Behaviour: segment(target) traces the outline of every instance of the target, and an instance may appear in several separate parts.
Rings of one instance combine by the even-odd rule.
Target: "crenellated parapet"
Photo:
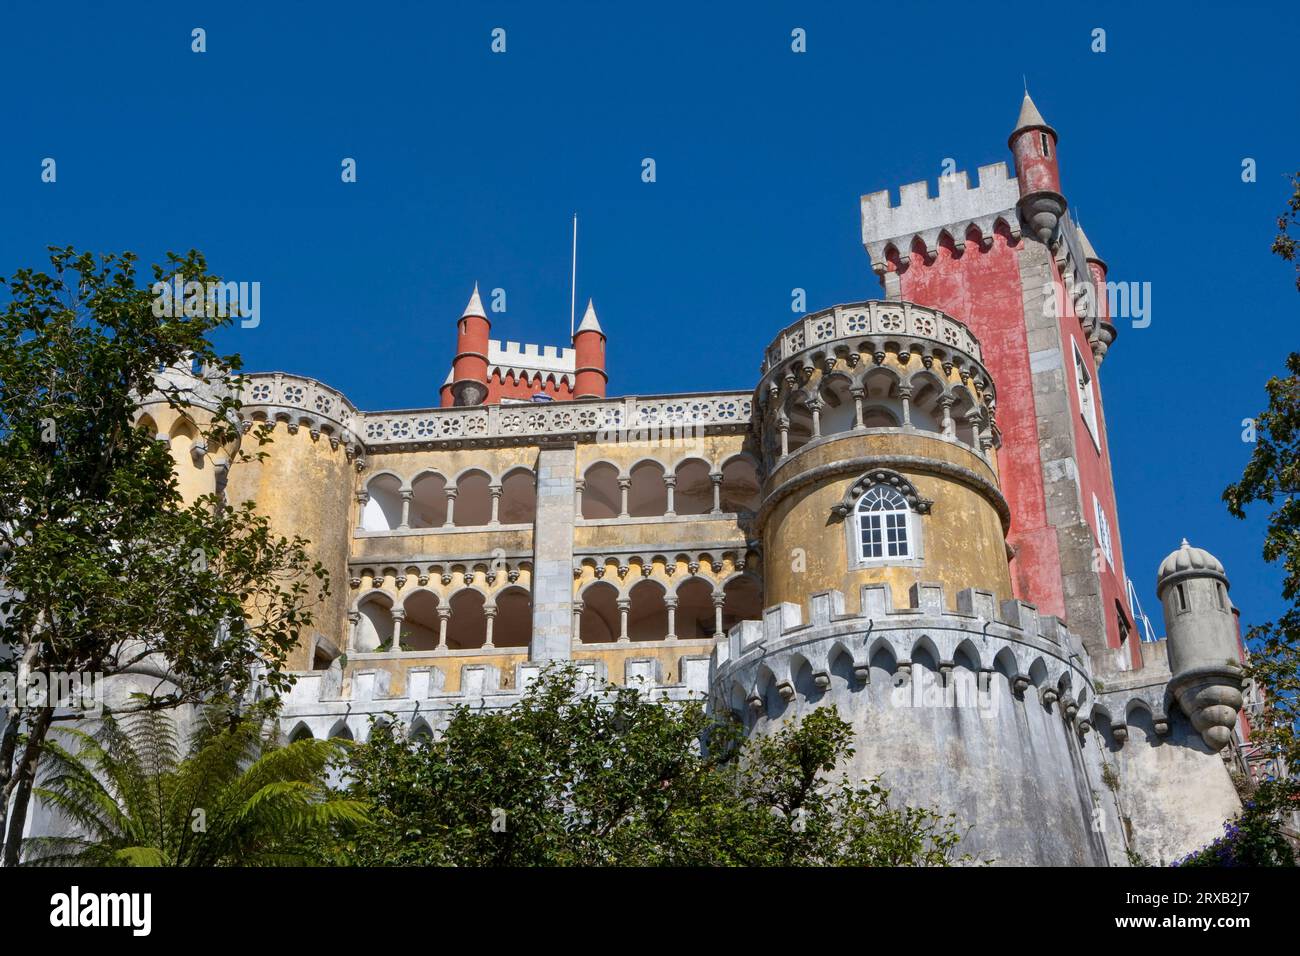
[[[1020,226],[1016,208],[1020,195],[1017,180],[1009,175],[1005,162],[978,167],[979,185],[972,188],[965,170],[939,177],[937,196],[931,196],[928,181],[913,182],[900,187],[898,204],[893,206],[888,189],[861,196],[862,240],[876,274],[884,274],[891,249],[897,252],[901,262],[905,264],[915,244],[920,243],[929,256],[935,253],[943,236],[947,236],[959,252],[973,231],[982,246],[988,246],[998,228],[1007,229],[1013,239],[1020,239]]]
[[[521,659],[503,668],[500,664],[481,661],[412,666],[401,671],[396,680],[392,672],[379,666],[352,669],[346,681],[339,663],[327,670],[296,673],[294,686],[282,700],[281,727],[292,740],[305,729],[318,739],[336,737],[365,740],[372,722],[397,720],[412,737],[443,727],[457,709],[500,710],[517,705],[531,684],[539,678],[546,663]],[[677,679],[667,680],[659,657],[628,657],[622,661],[622,683],[658,700],[679,701],[703,698],[707,690],[710,660],[706,655],[682,655],[671,672]],[[611,676],[603,660],[579,660],[572,665],[587,676],[588,683],[578,691],[591,692],[604,687]],[[449,670],[457,667],[456,689],[447,691]],[[392,689],[400,681],[403,686],[396,692]]]
[[[711,686],[714,701],[738,711],[764,711],[779,700],[820,695],[837,679],[847,684],[870,684],[873,671],[888,673],[895,689],[911,682],[919,666],[937,670],[945,679],[957,667],[978,678],[980,690],[988,692],[990,675],[1001,674],[1012,693],[1020,697],[1031,691],[1047,708],[1059,703],[1069,720],[1075,720],[1080,707],[1094,692],[1081,644],[1057,617],[1040,616],[1032,605],[1010,599],[998,605],[992,592],[966,588],[957,594],[957,611],[948,610],[942,585],[921,583],[911,587],[909,608],[894,608],[889,585],[865,585],[861,588],[859,613],[845,613],[843,592],[831,590],[810,595],[807,622],[799,604],[787,603],[765,609],[763,620],[740,622],[715,652],[715,668]]]

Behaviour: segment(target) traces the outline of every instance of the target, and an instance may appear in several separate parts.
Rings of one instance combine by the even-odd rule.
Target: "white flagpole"
[[[575,212],[573,219],[573,239],[571,297],[571,329],[570,338],[572,339],[575,332],[576,292],[576,259],[577,237],[577,217]]]

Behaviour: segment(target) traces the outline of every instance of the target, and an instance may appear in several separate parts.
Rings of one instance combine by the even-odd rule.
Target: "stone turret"
[[[1205,550],[1192,547],[1184,538],[1180,547],[1163,561],[1157,574],[1157,594],[1162,603],[1168,636],[1169,667],[1173,675],[1168,688],[1206,743],[1217,752],[1229,743],[1243,700],[1243,685],[1236,626],[1228,593],[1229,583],[1221,562]]]
[[[1046,244],[1051,240],[1068,205],[1061,191],[1056,145],[1058,137],[1056,131],[1046,123],[1026,90],[1016,127],[1009,139],[1009,146],[1014,154],[1020,195],[1017,205],[1022,221],[1039,240]]]
[[[490,325],[481,301],[477,284],[458,325],[457,352],[453,360],[453,371],[454,377],[451,389],[453,404],[457,406],[469,406],[482,404],[488,396],[488,360]]]
[[[584,316],[573,336],[573,344],[575,352],[575,375],[574,398],[605,398],[608,375],[605,370],[605,336],[596,315],[593,302],[589,300]]]

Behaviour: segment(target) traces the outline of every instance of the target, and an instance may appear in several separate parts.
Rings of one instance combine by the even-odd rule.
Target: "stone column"
[[[484,649],[490,649],[494,647],[493,638],[493,632],[494,620],[497,614],[497,608],[494,606],[485,606],[484,611],[486,625]]]
[[[573,639],[573,549],[576,452],[572,441],[543,444],[539,452],[537,467],[537,500],[534,530],[534,556],[532,585],[533,625],[529,654],[530,660],[570,659]]]
[[[862,404],[865,394],[865,390],[859,386],[854,386],[850,388],[850,393],[854,400],[855,409],[853,429],[860,430],[864,429]]]
[[[713,499],[711,514],[721,514],[721,485],[723,477],[722,472],[712,472],[709,476],[712,483]]]
[[[788,440],[789,424],[788,420],[783,419],[778,421],[778,428],[780,436],[780,453],[782,458],[786,457],[789,453]]]
[[[807,405],[811,413],[812,419],[812,431],[811,440],[815,440],[821,436],[820,425],[820,410],[823,403],[819,400],[815,399],[808,402]]]
[[[712,595],[712,601],[715,613],[715,630],[714,634],[715,638],[723,634],[723,609],[726,599],[725,591],[715,591]]]
[[[664,475],[667,498],[667,504],[665,516],[673,516],[676,514],[674,497],[676,480],[676,475]]]
[[[575,506],[574,515],[575,519],[581,519],[583,516],[583,509],[585,486],[585,479],[577,479],[575,482]]]
[[[951,408],[955,400],[953,396],[949,395],[945,395],[940,398],[940,404],[943,410],[942,425],[942,434],[946,437],[954,437],[954,425],[951,413]]]
[[[618,478],[621,499],[620,504],[620,513],[619,517],[625,518],[629,517],[628,503],[629,491],[631,482],[631,478]]]
[[[574,600],[573,607],[572,646],[579,646],[581,642],[580,629],[581,631],[581,619],[584,606],[583,602],[579,600]]]
[[[357,632],[360,618],[360,612],[356,610],[348,612],[347,617],[349,624],[348,648],[355,652],[359,650],[356,645]]]
[[[363,522],[364,509],[369,500],[369,495],[368,491],[363,490],[357,492],[355,496],[358,504],[356,515],[355,526],[361,529]]]
[[[619,643],[629,642],[630,638],[628,634],[628,615],[631,602],[629,598],[621,598],[617,600],[617,604],[620,614],[620,631],[618,639]]]
[[[409,490],[404,490],[400,492],[402,501],[401,517],[399,526],[400,530],[409,528],[409,515],[410,505],[413,495],[413,491]]]
[[[913,389],[909,386],[901,386],[899,390],[902,406],[903,419],[902,426],[905,428],[911,428],[912,426],[910,415],[910,401]]]
[[[439,620],[439,636],[437,650],[443,650],[447,649],[447,635],[448,623],[451,612],[450,606],[440,606],[436,609]]]
[[[499,504],[503,491],[503,486],[499,484],[493,484],[489,486],[489,492],[491,499],[491,507],[490,526],[497,526],[499,523]]]
[[[393,631],[391,648],[393,653],[397,654],[401,654],[401,639],[402,627],[405,617],[405,612],[403,608],[396,608],[392,610],[393,626]]]
[[[447,509],[444,527],[450,528],[454,526],[454,506],[458,493],[458,489],[454,488],[446,488]]]
[[[674,629],[676,624],[675,615],[679,600],[674,596],[669,596],[664,599],[668,614],[668,627],[666,636],[666,640],[672,641],[678,639]]]

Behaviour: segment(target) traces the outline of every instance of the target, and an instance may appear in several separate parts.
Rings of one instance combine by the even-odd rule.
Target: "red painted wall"
[[[902,299],[941,309],[969,326],[981,343],[983,359],[996,384],[998,404],[996,418],[1004,442],[998,453],[1000,483],[1013,515],[1009,541],[1017,552],[1010,565],[1016,598],[1035,604],[1043,613],[1065,617],[1065,610],[1056,530],[1048,524],[1020,276],[1017,255],[1023,243],[1012,239],[1007,229],[1000,225],[987,252],[980,249],[977,234],[970,235],[960,256],[951,243],[943,242],[930,263],[919,251],[912,251],[908,267],[898,270]],[[891,271],[898,269],[896,261],[889,263]]]

